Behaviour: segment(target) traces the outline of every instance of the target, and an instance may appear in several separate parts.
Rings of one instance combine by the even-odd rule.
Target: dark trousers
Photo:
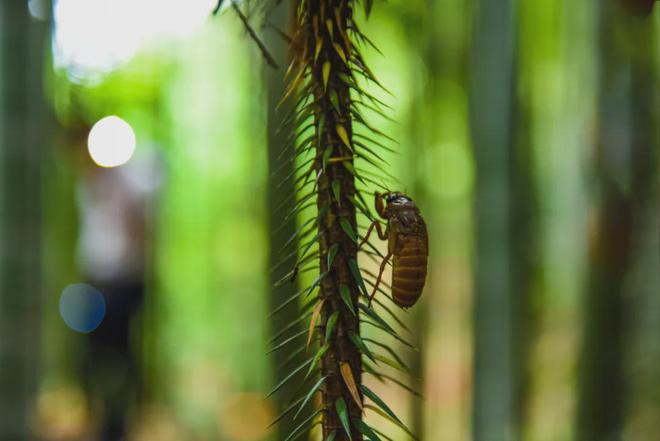
[[[125,439],[128,419],[140,396],[142,382],[140,365],[141,341],[137,320],[141,312],[144,298],[144,282],[106,283],[91,283],[103,293],[106,303],[106,316],[98,327],[88,335],[88,349],[84,367],[84,380],[86,392],[94,414],[100,418],[101,441],[117,441]]]

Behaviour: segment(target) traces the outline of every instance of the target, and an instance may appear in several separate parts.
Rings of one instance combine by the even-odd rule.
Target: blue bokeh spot
[[[75,331],[83,333],[89,333],[98,327],[104,319],[106,311],[106,306],[104,297],[98,290],[88,284],[69,284],[62,292],[59,303],[60,314],[66,325]]]

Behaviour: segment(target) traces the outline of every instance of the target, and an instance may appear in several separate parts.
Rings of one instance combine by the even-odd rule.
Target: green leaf
[[[295,401],[279,414],[267,427],[268,428],[269,428],[276,424],[289,413],[303,400],[303,397],[301,397]]]
[[[287,249],[290,245],[294,243],[294,239],[297,237],[301,237],[301,238],[306,236],[308,229],[304,233],[301,231],[307,227],[314,221],[316,220],[313,216],[300,226],[295,232],[287,241],[278,252],[278,255],[282,255],[280,254]],[[316,227],[313,224],[312,227]],[[277,266],[273,267],[276,268]]]
[[[292,431],[285,440],[286,441],[291,441],[299,436],[307,424],[314,419],[317,415],[323,411],[323,409],[319,409],[313,413],[303,421],[295,428]]]
[[[288,214],[295,213],[295,210],[304,204],[307,200],[311,199],[316,195],[313,191],[308,193],[301,196],[295,201],[294,205],[291,210]],[[279,210],[284,207],[291,201],[292,197],[287,198],[282,200],[276,210]]]
[[[313,201],[306,204],[298,207],[294,209],[285,216],[284,219],[285,221],[295,216],[299,213],[304,211],[309,208],[316,207],[316,201]]]
[[[305,375],[305,379],[307,379],[313,371],[321,358],[327,351],[329,348],[329,344],[326,343],[326,344],[319,348],[319,349],[315,355],[312,360],[310,360],[311,363],[308,370],[307,374]]]
[[[354,137],[360,138],[365,140],[381,149],[394,154],[398,154],[398,151],[377,140],[362,133],[354,133]],[[367,148],[367,144],[361,143],[360,144],[362,147]],[[358,143],[355,140],[354,143]]]
[[[360,106],[370,110],[374,112],[383,118],[391,122],[396,122],[396,120],[386,113],[382,111],[379,107],[375,106],[358,99],[354,99],[351,104],[355,107]]]
[[[396,415],[376,394],[365,385],[361,383],[360,387],[363,393],[392,418],[396,420],[397,422],[401,423],[400,419]]]
[[[379,381],[385,385],[385,381],[383,377],[384,375],[376,371],[375,367],[371,366],[369,362],[363,361],[363,370],[364,372],[372,375]]]
[[[279,127],[277,128],[276,133],[279,134],[283,132],[286,128],[297,127],[301,126],[311,115],[315,104],[311,102],[306,104],[302,107],[294,107],[287,115],[283,120]],[[352,104],[357,105],[365,105],[362,101],[357,100]],[[278,156],[278,161],[282,158]]]
[[[326,440],[324,441],[334,441],[336,437],[337,433],[337,432],[333,430],[328,436]]]
[[[390,332],[395,332],[395,330],[383,319],[371,308],[361,303],[358,304],[359,309],[363,311],[364,313]]]
[[[294,268],[283,276],[272,285],[276,288],[278,288],[288,283],[292,282],[296,273],[297,270],[294,266]]]
[[[374,432],[378,434],[381,438],[387,441],[395,441],[391,437],[385,434],[381,431],[375,428],[371,428]]]
[[[406,324],[392,311],[393,310],[375,296],[373,302],[383,308],[394,321],[404,330],[409,333],[412,333]]]
[[[328,342],[330,341],[335,326],[338,318],[339,316],[339,310],[335,311],[334,311],[332,315],[328,318],[328,320],[326,324],[325,341]]]
[[[333,180],[331,185],[332,187],[332,191],[336,201],[340,202],[340,185],[339,181],[335,180]]]
[[[325,20],[326,27],[331,37],[334,37],[334,30],[333,21],[329,18]]]
[[[370,343],[380,347],[386,350],[400,366],[406,369],[409,369],[405,362],[399,356],[391,347],[378,341],[372,339],[364,338],[363,340]]]
[[[345,64],[347,64],[347,60],[346,55],[343,49],[340,44],[336,43],[333,43],[333,47],[344,63]]]
[[[372,405],[365,405],[365,408],[372,410],[384,418],[391,422],[404,431],[410,436],[413,440],[418,441],[418,439],[410,430],[406,425],[399,421],[398,421],[387,414],[379,408]]]
[[[324,91],[328,90],[327,89],[328,82],[331,69],[331,64],[328,60],[323,63],[322,69],[323,81]]]
[[[408,367],[404,365],[401,365],[393,360],[385,356],[378,354],[374,354],[375,359],[379,361],[380,361],[393,368],[403,373],[408,373],[410,372]]]
[[[360,352],[364,354],[368,357],[375,363],[377,363],[373,355],[359,335],[352,331],[348,332],[349,338],[360,351]]]
[[[316,277],[312,284],[311,284],[309,288],[307,288],[307,293],[305,297],[309,296],[319,284],[324,277],[327,276],[328,272],[325,272]]]
[[[297,317],[286,325],[274,336],[269,340],[269,344],[273,344],[289,331],[302,321],[309,317],[309,314],[304,314],[298,317]]]
[[[302,346],[297,349],[289,354],[286,359],[282,361],[277,365],[276,370],[278,370],[282,368],[297,357],[304,352],[307,348],[303,346]]]
[[[371,12],[373,5],[373,0],[365,0],[364,2],[365,10],[365,14],[367,18],[368,18]]]
[[[343,398],[339,397],[335,403],[335,407],[337,411],[339,418],[346,433],[349,439],[352,439],[351,436],[348,413],[346,404]]]
[[[268,354],[274,352],[290,343],[300,336],[305,334],[308,330],[304,330],[300,332],[299,332],[288,338],[272,348],[266,353]]]
[[[358,429],[363,435],[367,436],[370,441],[381,441],[381,440],[371,428],[359,419],[354,419],[356,420],[352,420]]]
[[[354,34],[363,42],[365,42],[368,44],[376,51],[380,54],[383,55],[383,54],[367,36],[358,29],[353,29]],[[368,1],[372,1],[374,0],[370,0]]]
[[[351,203],[359,209],[365,216],[371,220],[373,217],[370,212],[368,208],[363,203],[363,202],[357,199],[354,196],[350,195],[346,197],[351,201]]]
[[[347,219],[343,218],[340,219],[340,224],[345,233],[354,241],[357,242],[357,237],[350,223]]]
[[[338,114],[340,113],[339,100],[336,90],[332,87],[329,91],[329,96],[331,103]]]
[[[299,372],[303,369],[313,361],[314,360],[310,359],[306,361],[301,365],[294,370],[286,377],[272,390],[267,394],[267,397],[270,396],[276,392],[282,387],[292,378]]]
[[[352,313],[354,315],[356,315],[356,313],[351,299],[350,292],[347,286],[342,284],[339,288],[341,298]]]
[[[312,246],[318,243],[319,233],[317,233],[308,243],[307,245],[300,255],[301,257],[299,258],[303,258],[305,256]]]
[[[324,113],[320,113],[319,116],[318,126],[317,133],[316,141],[317,147],[321,145],[322,135],[325,129],[326,122]],[[331,151],[331,146],[330,149]]]
[[[355,170],[352,164],[348,161],[341,161],[342,165],[353,175],[355,176],[356,174]]]
[[[317,39],[316,41],[314,55],[314,63],[315,65],[317,61],[321,51],[323,43],[323,40],[321,39]]]
[[[318,381],[307,394],[304,398],[304,400],[300,406],[300,407],[296,413],[293,418],[295,420],[300,413],[312,397],[314,394],[321,386],[327,378],[327,376],[322,376]]]
[[[362,96],[367,98],[375,105],[381,106],[386,108],[393,111],[393,107],[389,105],[372,94],[367,92],[363,89],[354,88],[354,90]],[[360,117],[360,122],[362,123],[373,132],[382,136],[386,138],[392,139],[386,135],[378,130],[368,125],[365,121],[363,117]]]
[[[358,141],[355,141],[355,144],[359,146],[360,148],[365,150],[368,153],[384,164],[390,165],[389,164],[387,160],[386,160],[375,151],[366,144],[362,143]]]
[[[361,289],[363,293],[366,297],[369,297],[369,294],[364,283],[364,281],[360,272],[359,268],[355,259],[349,259],[349,267],[354,278],[358,285]]]
[[[337,134],[341,140],[344,145],[348,148],[348,150],[352,152],[353,150],[348,133],[345,127],[341,124],[337,124],[335,129]]]
[[[328,161],[332,154],[332,148],[331,146],[327,146],[323,153],[323,168],[325,171],[325,166],[326,166]]]
[[[360,319],[361,323],[367,324],[375,327],[382,330],[390,335],[394,338],[399,341],[413,350],[417,351],[420,350],[409,342],[402,338],[395,332],[391,331],[379,324],[368,320],[364,320]]]
[[[422,394],[399,380],[389,375],[381,373],[376,372],[372,367],[368,367],[365,365],[364,371],[369,374],[375,376],[380,382],[385,383],[385,380],[394,383],[416,396],[422,398]]]
[[[383,164],[380,163],[362,152],[358,152],[357,151],[356,156],[363,159],[370,164],[375,167],[379,169],[381,169],[381,173],[384,173],[388,178],[392,179],[396,179],[393,175],[387,172],[382,170]]]

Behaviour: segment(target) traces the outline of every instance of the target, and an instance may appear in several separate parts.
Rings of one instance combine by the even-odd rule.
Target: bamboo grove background
[[[87,71],[77,58],[62,59],[66,23],[61,3],[0,1],[0,439],[97,440],[109,408],[99,404],[102,395],[116,390],[130,440],[282,440],[295,425],[266,429],[286,403],[265,395],[290,373],[294,351],[268,353],[268,346],[296,312],[268,315],[290,296],[290,285],[274,286],[291,268],[277,266],[287,239],[309,219],[307,214],[284,217],[293,206],[294,183],[279,178],[301,164],[284,162],[281,149],[291,134],[281,123],[287,114],[285,67],[291,53],[276,27],[292,34],[290,3],[271,9],[257,2],[239,4],[280,68],[271,68],[231,7],[212,17],[213,1],[192,1],[187,7],[200,10],[198,24],[189,34],[154,38],[129,59]],[[380,395],[420,440],[656,440],[660,435],[660,8],[645,17],[634,12],[636,2],[604,0],[473,0],[375,1],[369,19],[355,7],[360,30],[382,51],[360,47],[370,69],[391,94],[373,86],[367,90],[390,107],[385,118],[369,112],[370,123],[395,140],[396,153],[382,152],[388,167],[366,166],[386,186],[411,193],[426,218],[430,240],[429,280],[420,303],[398,316],[419,351],[409,351],[393,339],[366,328],[365,337],[388,342],[413,374],[387,373],[424,395],[422,400],[402,388],[365,376],[365,385]],[[124,367],[108,367],[91,388],[83,379],[89,351],[88,337],[66,328],[57,309],[63,287],[84,280],[78,249],[82,229],[80,187],[96,170],[86,155],[87,132],[100,117],[116,113],[132,125],[139,141],[135,157],[156,157],[159,165],[158,189],[145,206],[144,303],[130,328],[130,343],[138,357],[139,383],[130,388]],[[130,24],[144,28],[175,7],[156,2],[134,2]],[[365,422],[397,441],[412,437],[369,411]],[[83,8],[83,28],[91,34],[99,17]],[[122,41],[123,26],[110,23],[108,41]],[[360,254],[363,272],[377,272],[378,264]],[[302,271],[294,285],[310,285],[316,276]]]

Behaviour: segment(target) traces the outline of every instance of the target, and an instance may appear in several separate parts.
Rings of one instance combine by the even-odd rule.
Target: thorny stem
[[[321,360],[322,375],[327,377],[322,394],[324,412],[323,421],[323,439],[327,438],[332,431],[336,431],[336,440],[348,440],[335,406],[337,399],[342,397],[347,405],[351,431],[350,440],[361,440],[362,436],[351,421],[361,418],[361,410],[352,397],[340,374],[339,363],[348,361],[357,384],[361,383],[361,354],[349,338],[349,332],[359,333],[359,320],[342,301],[340,294],[340,286],[347,286],[355,310],[358,310],[358,286],[350,270],[349,262],[357,260],[357,247],[354,238],[350,238],[339,222],[348,223],[357,232],[356,211],[351,199],[356,192],[353,170],[352,132],[349,85],[343,80],[351,75],[348,63],[352,49],[346,29],[352,18],[352,2],[348,0],[300,0],[298,9],[299,21],[306,40],[302,61],[311,71],[311,90],[316,106],[314,117],[316,141],[315,170],[318,177],[317,196],[317,205],[320,215],[318,223],[321,274],[329,273],[320,284],[320,298],[324,300],[321,316],[321,326],[325,329],[328,319],[335,311],[339,311],[339,318],[333,335],[329,340],[330,347]],[[336,244],[337,254],[328,268],[328,252]],[[324,157],[346,159],[342,161],[323,161]]]

